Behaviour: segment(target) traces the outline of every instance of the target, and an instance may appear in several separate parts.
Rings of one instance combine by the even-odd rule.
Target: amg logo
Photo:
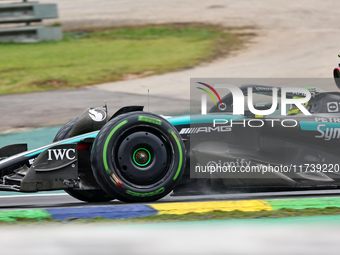
[[[182,128],[180,132],[180,134],[185,134],[202,133],[219,132],[226,132],[231,131],[231,128],[226,126],[218,126],[216,127],[204,127],[186,128]]]
[[[52,157],[53,155],[55,159],[56,160],[63,160],[66,155],[67,160],[68,159],[71,160],[75,159],[75,149],[49,149],[48,152],[48,160],[53,160]],[[70,153],[73,153],[73,156],[70,155]]]

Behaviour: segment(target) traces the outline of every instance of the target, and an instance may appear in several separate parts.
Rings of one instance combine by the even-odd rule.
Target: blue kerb
[[[159,212],[148,205],[123,205],[121,206],[110,206],[90,207],[66,208],[46,209],[51,215],[53,219],[64,220],[71,218],[84,219],[88,218],[101,217],[109,219],[132,218],[137,217],[141,217],[155,215]]]

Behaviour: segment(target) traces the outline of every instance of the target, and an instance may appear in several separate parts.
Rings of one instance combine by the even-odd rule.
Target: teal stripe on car
[[[321,124],[326,125],[322,127],[321,126],[321,130],[325,131],[327,127],[328,128],[340,128],[340,123],[335,123],[323,122],[305,121],[301,121],[299,122],[301,130],[308,131],[317,131],[317,127]]]
[[[213,123],[214,118],[215,119],[224,119],[229,121],[232,120],[236,120],[240,119],[245,118],[244,116],[232,115],[215,114],[213,115],[206,115],[188,116],[169,118],[168,120],[171,124],[175,126],[178,125],[188,125],[192,124],[209,123]],[[99,131],[94,132],[78,136],[64,140],[42,147],[38,148],[34,150],[30,153],[24,156],[27,157],[31,157],[37,155],[41,153],[47,149],[57,145],[76,143],[81,141],[82,139],[87,138],[94,138],[98,135]]]
[[[171,124],[175,126],[178,125],[200,124],[201,123],[213,123],[214,119],[224,119],[229,121],[232,120],[236,120],[245,118],[245,116],[233,115],[224,115],[220,114],[216,115],[205,115],[189,116],[177,117],[173,118],[169,118],[168,120]]]
[[[33,150],[33,152],[29,154],[25,155],[25,157],[30,157],[41,153],[47,149],[57,145],[68,144],[80,142],[82,140],[86,138],[96,138],[97,134],[98,136],[99,131],[97,131],[83,135],[78,136],[65,140],[51,144],[47,146],[42,147],[35,150]]]

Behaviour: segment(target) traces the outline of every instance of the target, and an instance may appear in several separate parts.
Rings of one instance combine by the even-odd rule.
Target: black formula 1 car
[[[256,116],[249,111],[242,115],[232,115],[233,97],[229,94],[222,98],[223,108],[214,106],[207,115],[173,117],[166,119],[158,115],[143,111],[142,106],[130,106],[121,108],[112,117],[108,116],[106,106],[86,109],[84,113],[65,124],[55,136],[53,143],[27,152],[27,144],[15,144],[0,148],[0,190],[6,191],[33,192],[55,190],[64,190],[73,197],[87,202],[101,202],[116,199],[127,202],[144,202],[158,200],[173,191],[174,195],[248,188],[334,188],[340,187],[340,160],[338,151],[340,139],[340,92],[324,92],[311,88],[312,97],[306,106],[313,116],[300,115],[296,108],[289,109],[290,116]],[[248,87],[252,87],[254,93],[271,96],[271,87],[259,85],[247,85],[240,88],[245,95]],[[235,122],[233,126],[222,125],[212,126],[215,119]],[[264,123],[255,128],[248,124],[255,119]],[[338,67],[334,71],[335,82],[340,88]],[[257,104],[258,109],[267,109],[272,106],[267,103]],[[283,124],[283,120],[288,117],[289,121]],[[224,167],[224,171],[215,171]]]

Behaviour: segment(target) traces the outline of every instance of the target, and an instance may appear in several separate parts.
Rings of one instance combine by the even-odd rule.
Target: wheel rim
[[[160,131],[151,127],[141,126],[143,127],[135,127],[122,133],[118,139],[117,139],[112,151],[112,163],[122,181],[136,188],[149,188],[159,184],[161,182],[170,174],[169,170],[171,165],[173,164],[173,149],[171,144],[167,137]]]
[[[134,163],[138,166],[145,166],[149,164],[151,160],[151,155],[149,151],[147,149],[143,148],[138,148],[133,154],[133,159]]]

